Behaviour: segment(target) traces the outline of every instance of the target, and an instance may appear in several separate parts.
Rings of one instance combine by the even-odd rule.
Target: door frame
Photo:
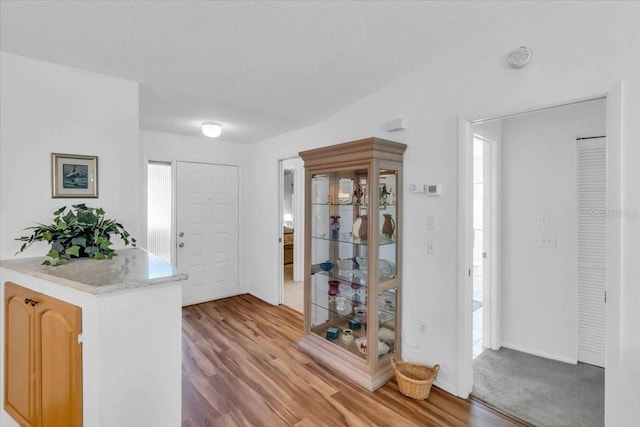
[[[300,229],[304,224],[304,168],[301,169],[286,169],[294,171],[294,204],[292,207],[294,215],[294,233],[293,278],[303,280],[304,246],[304,232],[295,232],[296,228]],[[283,255],[284,245],[283,218],[284,176],[285,167],[284,163],[288,160],[301,159],[298,155],[291,156],[278,159],[277,175],[277,187],[278,189],[277,208],[278,250],[277,261],[278,304],[284,304],[284,292]]]
[[[458,267],[457,362],[458,373],[456,393],[460,397],[467,398],[471,392],[473,383],[472,361],[472,319],[470,306],[472,298],[472,283],[470,273],[472,266],[472,214],[473,210],[472,175],[473,136],[472,125],[483,121],[516,116],[602,98],[606,98],[607,170],[607,206],[618,210],[622,205],[622,81],[596,83],[578,95],[573,94],[559,98],[552,102],[532,106],[491,116],[458,117]],[[607,303],[606,309],[605,380],[605,424],[615,426],[620,407],[621,393],[617,388],[622,376],[619,360],[621,343],[619,334],[620,328],[621,292],[620,288],[621,270],[622,225],[620,220],[607,222],[606,229],[607,271],[606,275]],[[499,293],[495,296],[499,301]]]

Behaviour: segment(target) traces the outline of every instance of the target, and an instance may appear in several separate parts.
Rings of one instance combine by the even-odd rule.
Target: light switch
[[[539,214],[539,222],[540,226],[550,226],[551,224],[551,214],[549,213]]]
[[[435,217],[430,215],[428,216],[427,217],[427,230],[430,231],[434,231],[435,229]]]
[[[433,255],[435,254],[435,245],[434,241],[430,240],[428,240],[427,243],[427,253]]]

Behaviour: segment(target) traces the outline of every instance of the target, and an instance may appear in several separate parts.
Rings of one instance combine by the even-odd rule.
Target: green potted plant
[[[72,206],[69,210],[64,206],[54,212],[53,223],[49,225],[39,224],[33,227],[26,228],[25,230],[33,230],[33,234],[15,239],[24,242],[17,254],[22,252],[37,241],[46,241],[52,246],[47,255],[52,260],[46,260],[41,264],[55,266],[66,264],[73,257],[89,257],[98,260],[111,259],[118,254],[111,247],[112,243],[110,240],[113,235],[118,236],[128,245],[136,246],[136,239],[129,234],[120,223],[112,219],[105,218],[105,211],[101,208],[88,207],[84,204],[78,204]]]

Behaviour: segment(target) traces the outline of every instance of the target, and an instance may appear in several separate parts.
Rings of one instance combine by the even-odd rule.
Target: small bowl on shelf
[[[328,261],[326,262],[320,263],[319,265],[322,270],[327,272],[331,270],[334,266],[334,264]]]

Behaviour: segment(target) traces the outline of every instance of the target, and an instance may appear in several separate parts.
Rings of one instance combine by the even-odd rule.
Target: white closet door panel
[[[605,366],[605,342],[606,312],[605,300],[606,282],[606,182],[606,138],[577,141],[577,195],[578,219],[578,360],[599,366]]]

